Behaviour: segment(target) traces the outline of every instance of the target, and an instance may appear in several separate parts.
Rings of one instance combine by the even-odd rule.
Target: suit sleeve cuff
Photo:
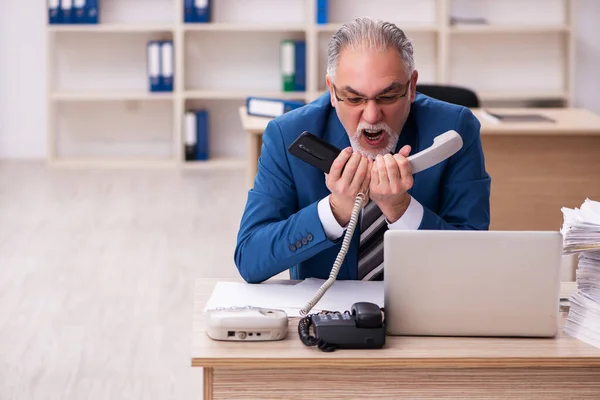
[[[327,238],[332,241],[339,239],[343,234],[346,228],[339,225],[333,214],[329,200],[329,194],[328,196],[319,201],[317,207],[318,215],[322,225]]]
[[[416,230],[420,227],[423,217],[424,213],[424,209],[422,205],[415,199],[411,195],[411,199],[407,209],[401,218],[400,218],[395,222],[391,224],[388,221],[388,229],[393,230]]]

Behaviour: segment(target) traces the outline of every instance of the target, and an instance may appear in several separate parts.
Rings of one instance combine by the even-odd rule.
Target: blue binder
[[[60,8],[61,6],[60,0],[49,0],[47,4],[48,4],[48,20],[49,24],[59,24],[62,22],[61,17],[62,13]]]
[[[64,24],[72,24],[74,21],[73,4],[73,0],[62,0],[60,1],[61,7],[61,23]]]
[[[306,91],[306,45],[305,41],[295,41],[295,55],[294,59],[295,67],[295,72],[294,91]]]
[[[86,20],[87,17],[86,12],[87,11],[86,0],[74,0],[73,3],[73,12],[74,16],[73,18],[73,22],[77,24],[84,24]]]
[[[190,23],[194,22],[195,16],[195,0],[184,0],[184,22],[186,23]]]
[[[149,41],[147,45],[147,70],[149,82],[149,88],[150,92],[157,92],[161,91],[161,45],[160,41]]]
[[[89,24],[98,24],[99,20],[99,0],[86,0],[86,9],[85,14],[84,23]]]
[[[305,102],[301,101],[259,97],[255,97],[251,96],[246,99],[246,109],[248,115],[263,117],[274,118],[279,116],[294,109],[299,108],[305,105]]]
[[[174,84],[174,50],[173,41],[160,41],[160,65],[161,63],[160,72],[160,91],[167,92],[172,92]]]
[[[211,18],[212,0],[194,0],[194,6],[193,13],[194,13],[192,22],[201,23],[206,23],[210,22]]]
[[[317,13],[316,17],[317,21],[317,24],[327,24],[328,22],[328,0],[317,0]]]
[[[209,125],[208,110],[196,110],[196,121],[197,127],[196,132],[197,136],[196,145],[196,160],[207,160],[209,157]]]

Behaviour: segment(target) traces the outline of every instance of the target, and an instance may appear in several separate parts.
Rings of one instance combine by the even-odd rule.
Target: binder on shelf
[[[174,58],[173,41],[160,41],[160,62],[161,66],[160,71],[160,90],[166,92],[172,92],[174,84]]]
[[[317,0],[317,6],[316,10],[317,14],[316,16],[317,24],[327,24],[328,22],[328,0]]]
[[[196,110],[196,160],[208,160],[209,156],[209,125],[208,110]]]
[[[64,24],[69,24],[73,23],[74,19],[73,8],[73,0],[61,0],[60,2],[61,14],[61,23]]]
[[[150,92],[157,92],[161,91],[161,64],[160,60],[161,46],[159,41],[149,41],[147,47],[147,67],[149,83],[149,88]]]
[[[305,105],[305,101],[279,99],[259,97],[248,97],[246,100],[246,106],[247,114],[254,116],[274,118],[294,109],[299,108]]]
[[[86,0],[73,0],[73,22],[76,24],[81,24],[85,23],[86,17],[86,11],[87,9],[86,4]]]
[[[207,23],[211,21],[212,0],[184,0],[184,22],[189,23]]]
[[[99,0],[86,0],[85,12],[85,16],[83,22],[83,23],[90,24],[98,24],[99,20]]]
[[[294,58],[294,91],[306,91],[306,41],[296,41],[294,44],[295,49]]]
[[[187,111],[184,116],[184,151],[185,161],[192,161],[196,159],[197,133],[196,134],[197,124],[196,113],[192,111]]]
[[[306,91],[306,42],[304,41],[283,40],[280,45],[280,70],[282,82],[282,91],[286,92],[295,91]]]
[[[61,16],[62,13],[60,7],[61,7],[60,0],[48,0],[47,5],[48,3],[48,20],[49,24],[58,24],[62,23]]]
[[[282,91],[287,92],[294,91],[295,85],[295,45],[294,41],[290,40],[283,40],[280,45],[280,70],[282,82]]]

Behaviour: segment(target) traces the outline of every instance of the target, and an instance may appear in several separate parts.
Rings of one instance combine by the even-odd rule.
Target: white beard
[[[357,127],[356,131],[350,137],[352,149],[362,155],[375,159],[378,154],[384,155],[393,152],[395,149],[399,139],[399,134],[393,130],[384,122],[373,125],[362,121]],[[386,147],[378,151],[371,151],[364,148],[360,143],[363,129],[376,130],[382,130],[387,135],[388,143]]]

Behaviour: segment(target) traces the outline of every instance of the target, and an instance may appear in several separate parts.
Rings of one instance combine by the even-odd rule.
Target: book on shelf
[[[48,23],[53,25],[56,24],[99,24],[99,0],[47,0],[48,14]]]
[[[212,6],[212,0],[184,0],[184,23],[207,23],[211,22]]]
[[[189,110],[185,112],[183,128],[184,126],[184,147],[185,161],[204,161],[209,159],[209,120],[208,111],[204,109],[199,109],[195,110]]]
[[[563,237],[563,254],[578,254],[578,266],[576,272],[577,291],[569,299],[570,305],[566,323],[563,328],[564,333],[596,347],[600,348],[600,202],[586,199],[580,208],[571,209],[564,207],[562,209],[564,220],[561,230]]]
[[[280,44],[280,71],[282,82],[282,91],[286,92],[299,91],[306,91],[306,41],[284,40]]]

